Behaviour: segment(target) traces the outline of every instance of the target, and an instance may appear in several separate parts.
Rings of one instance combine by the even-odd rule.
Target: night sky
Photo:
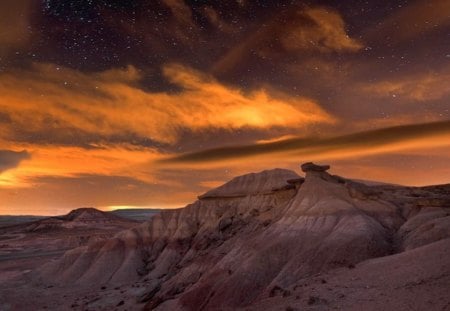
[[[180,207],[195,200],[196,196],[240,174],[278,167],[298,170],[298,164],[309,160],[331,164],[333,172],[343,176],[411,185],[449,183],[450,177],[450,0],[382,1],[206,1],[170,0],[155,1],[35,0],[6,0],[0,2],[0,214],[60,214],[81,206],[93,206],[103,209],[122,207]]]

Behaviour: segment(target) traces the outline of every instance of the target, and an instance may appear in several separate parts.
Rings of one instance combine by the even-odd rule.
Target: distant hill
[[[0,215],[0,228],[10,226],[18,225],[54,217],[58,219],[68,219],[74,217],[84,209],[87,208],[81,208],[71,211],[69,214],[61,216],[55,216],[51,217],[47,216],[27,215]],[[110,214],[134,221],[143,222],[149,220],[153,216],[162,210],[156,209],[119,209],[108,212],[103,212],[96,210],[100,213]]]
[[[79,208],[70,212],[64,216],[44,217],[27,217],[3,216],[7,225],[0,228],[0,261],[16,258],[25,258],[38,257],[44,254],[58,255],[58,253],[76,247],[85,245],[91,242],[99,241],[110,238],[121,231],[135,227],[140,225],[140,222],[108,212],[104,212],[93,208]],[[23,222],[27,219],[32,221]],[[18,218],[22,222],[17,222]]]
[[[17,215],[19,216],[13,215],[0,215],[0,228],[2,227],[16,225],[39,220],[46,218],[48,218],[46,216],[42,216],[24,215]]]
[[[79,228],[83,230],[90,229],[98,230],[100,227],[104,229],[114,228],[115,231],[118,228],[128,228],[139,223],[137,221],[119,216],[109,212],[105,212],[92,208],[78,208],[65,215],[49,217],[41,217],[27,216],[31,221],[27,222],[23,221],[15,224],[10,223],[6,226],[2,226],[0,232],[6,231],[11,232],[11,230],[23,232],[27,232],[48,231],[74,229]],[[27,218],[19,218],[22,216],[17,216],[20,221]],[[16,216],[3,216],[6,217],[12,217],[14,221]],[[34,221],[33,218],[37,218]]]
[[[108,213],[111,213],[118,216],[141,222],[147,221],[148,220],[153,216],[161,211],[162,210],[156,209],[117,209],[119,210],[114,210]]]

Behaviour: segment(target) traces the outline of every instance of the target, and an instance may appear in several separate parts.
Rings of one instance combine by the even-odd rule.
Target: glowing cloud
[[[25,136],[37,133],[56,141],[66,135],[65,140],[74,141],[74,137],[88,136],[102,138],[128,134],[166,143],[172,143],[177,140],[179,132],[185,130],[196,132],[212,128],[227,129],[251,128],[266,129],[277,127],[304,129],[309,125],[320,123],[331,123],[335,120],[312,100],[304,98],[275,98],[263,89],[248,93],[223,85],[211,77],[183,66],[174,64],[165,66],[163,72],[170,81],[181,87],[181,91],[173,93],[144,91],[136,86],[140,78],[138,71],[131,66],[124,70],[111,70],[103,73],[87,74],[47,64],[34,66],[34,71],[25,71],[0,75],[0,109],[11,122],[2,125],[3,139],[20,136],[19,131],[27,131]]]
[[[129,145],[106,145],[88,149],[77,147],[54,146],[31,144],[21,144],[20,147],[28,150],[23,152],[0,151],[0,160],[7,166],[9,162],[9,170],[2,172],[0,167],[0,187],[16,188],[21,187],[33,187],[35,179],[47,176],[57,177],[75,177],[81,175],[110,175],[127,177],[149,183],[157,181],[152,175],[149,167],[143,165],[162,156],[154,150],[147,148],[140,148]],[[28,159],[28,161],[24,161],[19,164],[21,159]]]
[[[286,34],[282,42],[287,49],[302,50],[318,50],[324,52],[330,52],[334,51],[341,52],[352,52],[360,50],[363,46],[361,43],[347,35],[344,21],[338,12],[332,10],[328,10],[324,8],[310,8],[298,12],[298,19],[304,18],[309,19],[313,22],[312,25],[299,25]]]

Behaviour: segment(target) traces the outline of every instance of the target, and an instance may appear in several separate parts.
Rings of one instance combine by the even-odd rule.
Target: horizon
[[[168,207],[164,208],[150,207],[140,206],[118,207],[105,207],[85,206],[82,206],[67,210],[67,212],[54,214],[0,214],[0,217],[26,217],[30,216],[32,217],[36,216],[37,217],[48,217],[61,216],[66,215],[71,212],[79,209],[83,209],[90,208],[105,212],[113,212],[123,210],[152,210],[157,211],[164,210],[168,210],[180,208],[181,207]]]
[[[170,210],[184,208],[189,204],[193,203],[197,198],[193,202],[188,202],[184,205],[162,206],[106,206],[100,207],[84,205],[67,209],[56,209],[61,212],[50,214],[0,214],[1,217],[5,217],[9,216],[14,217],[24,217],[28,216],[49,217],[66,215],[72,211],[79,209],[88,208],[93,208],[105,212],[112,212],[120,210],[153,210],[157,211]],[[421,184],[417,185],[397,184],[387,183],[381,180],[373,180],[353,178],[346,176],[338,175],[347,179],[359,182],[371,182],[389,185],[400,186],[423,187],[430,186],[434,186],[445,185],[450,184],[450,178],[448,182],[440,184]],[[255,173],[259,173],[263,171],[259,171],[257,172],[249,172],[245,174]],[[215,187],[211,187],[207,191],[217,188]],[[230,182],[234,177],[229,180],[224,182],[225,183]],[[303,174],[302,173],[298,175],[304,178]],[[272,169],[284,169],[279,167],[278,167]],[[222,184],[216,186],[218,187],[221,186]],[[198,196],[204,193],[199,193]],[[331,166],[331,171],[333,168]],[[292,170],[296,173],[298,172]]]
[[[177,209],[177,207],[171,207],[160,209],[162,208],[137,206],[131,207],[126,207],[109,209],[107,208],[99,208],[92,206],[81,206],[83,207],[79,207],[69,210],[67,212],[63,214],[0,214],[1,217],[9,217],[7,216],[16,217],[26,217],[31,216],[31,217],[35,216],[40,217],[50,217],[67,215],[69,213],[76,210],[83,209],[94,209],[105,212],[113,212],[123,210],[152,210],[156,211],[165,210]]]
[[[352,178],[416,186],[450,183],[450,53],[446,39],[450,31],[450,2],[446,0],[351,2],[326,0],[314,1],[197,1],[177,0],[153,2],[143,1],[44,1],[18,0],[0,2],[0,214],[56,215],[80,206],[95,206],[105,210],[113,206],[173,208],[194,202],[198,195],[239,175],[280,166],[298,172],[298,164],[309,161],[331,164],[333,174]]]

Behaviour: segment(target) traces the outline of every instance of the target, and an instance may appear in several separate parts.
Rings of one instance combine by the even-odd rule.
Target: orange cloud
[[[166,143],[172,143],[177,140],[179,132],[186,129],[196,132],[211,128],[228,129],[250,128],[265,129],[280,127],[304,129],[309,125],[320,123],[331,123],[335,120],[312,100],[304,98],[275,98],[263,89],[248,93],[223,85],[211,77],[183,66],[174,64],[165,66],[163,72],[168,79],[182,88],[179,92],[170,93],[162,92],[147,92],[135,86],[140,78],[138,70],[131,66],[124,70],[112,70],[101,73],[87,74],[49,64],[36,64],[33,71],[17,71],[13,73],[5,73],[0,76],[0,110],[12,121],[7,125],[3,124],[1,131],[2,138],[14,137],[16,128],[25,129],[31,133],[45,132],[50,141],[68,133],[76,136],[82,133],[107,137],[126,133]]]
[[[75,177],[81,175],[107,175],[128,177],[149,183],[158,182],[152,174],[152,171],[147,164],[162,156],[157,151],[147,148],[140,148],[129,145],[109,145],[97,146],[97,148],[88,149],[77,147],[70,147],[32,144],[16,144],[10,148],[27,150],[28,157],[17,167],[9,170],[0,174],[0,188],[13,188],[30,187],[34,186],[33,181],[38,178],[47,176],[58,177]]]
[[[404,125],[378,129],[338,136],[319,138],[294,138],[265,143],[258,143],[251,145],[225,147],[184,154],[159,160],[160,165],[168,164],[181,166],[216,167],[238,164],[244,159],[257,158],[259,162],[276,157],[278,159],[302,159],[327,160],[358,156],[364,156],[404,150],[427,149],[445,146],[450,146],[450,121]]]
[[[362,85],[361,87],[363,91],[367,92],[380,97],[399,97],[417,101],[425,101],[441,99],[446,96],[450,96],[450,75],[450,70],[446,69],[439,73],[430,73],[420,74],[369,84]]]
[[[345,29],[345,23],[340,14],[336,11],[318,7],[320,8],[309,8],[303,11],[297,12],[299,19],[306,18],[311,20],[314,24],[299,25],[286,34],[282,39],[284,46],[289,50],[318,50],[322,52],[330,52],[334,51],[341,52],[354,52],[360,50],[363,46],[360,42],[348,36]]]
[[[57,192],[70,198],[70,206],[91,205],[99,206],[160,204],[164,206],[171,206],[192,200],[199,193],[191,188],[204,189],[205,185],[198,183],[194,186],[186,187],[186,180],[181,181],[157,165],[156,161],[166,155],[154,149],[133,145],[133,137],[166,143],[176,143],[181,133],[186,130],[198,132],[214,129],[230,130],[251,128],[264,130],[276,127],[304,130],[311,125],[335,122],[334,118],[323,110],[314,101],[304,98],[291,98],[285,95],[274,96],[265,89],[245,93],[238,89],[223,85],[211,77],[183,66],[172,64],[164,67],[163,72],[169,81],[179,86],[180,90],[176,92],[150,92],[137,87],[141,77],[139,70],[133,67],[89,74],[49,64],[35,64],[32,69],[0,74],[0,116],[4,121],[0,123],[0,144],[3,149],[18,152],[25,150],[30,155],[0,174],[0,211],[10,211],[15,206],[52,210],[61,205],[68,206],[63,199],[54,198],[49,194]],[[85,183],[92,183],[97,188],[103,185],[100,190],[93,190]]]
[[[256,141],[255,143],[258,144],[264,144],[278,142],[297,138],[297,136],[293,135],[285,135],[281,136],[269,139],[261,139]]]
[[[360,128],[375,129],[397,126],[414,124],[419,120],[424,123],[431,123],[435,122],[444,121],[445,119],[442,114],[434,112],[416,112],[412,113],[405,113],[397,115],[387,115],[383,117],[379,117],[367,119],[362,121],[356,121],[351,124],[352,128],[356,129]]]
[[[357,40],[349,37],[345,28],[345,23],[340,14],[336,11],[331,9],[321,7],[317,7],[307,8],[291,9],[283,12],[277,15],[240,43],[233,47],[221,58],[215,64],[213,70],[217,73],[227,72],[239,65],[246,62],[252,55],[252,51],[257,51],[261,57],[272,56],[282,50],[292,53],[309,52],[320,52],[324,53],[335,52],[356,52],[364,46]]]

